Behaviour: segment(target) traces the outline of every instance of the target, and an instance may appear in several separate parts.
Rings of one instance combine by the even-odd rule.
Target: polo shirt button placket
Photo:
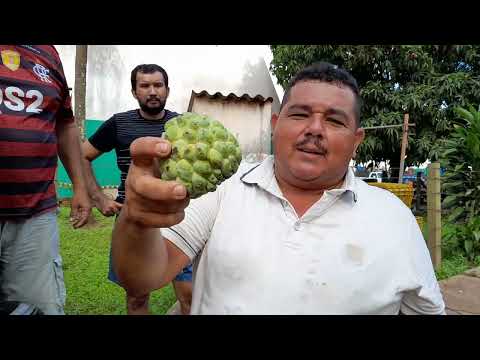
[[[301,226],[301,221],[299,220],[295,222],[294,225],[294,229],[295,231],[299,231]]]

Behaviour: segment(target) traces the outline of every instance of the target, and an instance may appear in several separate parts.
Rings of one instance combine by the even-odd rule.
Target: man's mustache
[[[296,143],[296,147],[299,148],[310,146],[317,148],[319,153],[326,153],[327,149],[322,145],[321,140],[318,136],[308,136]]]

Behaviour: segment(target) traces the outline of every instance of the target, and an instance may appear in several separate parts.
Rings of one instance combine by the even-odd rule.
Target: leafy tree
[[[358,82],[364,102],[362,114],[362,123],[364,127],[383,125],[403,124],[403,114],[409,112],[410,122],[416,125],[409,133],[406,165],[416,165],[428,159],[435,161],[439,158],[439,140],[445,138],[452,129],[450,121],[454,116],[453,107],[480,103],[480,46],[474,45],[364,45],[360,46],[344,45],[271,45],[273,56],[270,68],[284,88],[291,77],[303,67],[317,61],[328,61],[351,72]],[[362,162],[390,160],[390,166],[399,168],[402,127],[378,130],[368,130],[365,141],[359,149],[358,160]]]

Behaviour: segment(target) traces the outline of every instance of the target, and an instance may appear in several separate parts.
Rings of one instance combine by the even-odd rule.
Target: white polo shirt
[[[181,223],[169,229],[162,229],[162,234],[182,250],[194,263],[194,285],[191,314],[398,314],[399,310],[407,314],[444,314],[444,304],[425,242],[413,214],[396,196],[385,190],[373,187],[356,178],[350,169],[342,188],[327,191],[300,219],[280,190],[273,172],[273,157],[269,156],[259,165],[243,164],[234,176],[223,183],[217,190],[192,201],[186,210],[186,217]]]

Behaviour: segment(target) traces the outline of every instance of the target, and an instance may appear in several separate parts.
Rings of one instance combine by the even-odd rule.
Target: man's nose
[[[321,114],[313,114],[311,118],[307,128],[306,131],[308,133],[317,136],[323,136],[325,133],[325,118],[326,117]]]

